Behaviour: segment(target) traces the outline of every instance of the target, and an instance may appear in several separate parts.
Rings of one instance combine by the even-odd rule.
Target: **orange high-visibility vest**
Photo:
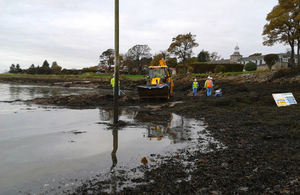
[[[206,84],[206,87],[212,87],[212,81],[210,80],[208,80]]]

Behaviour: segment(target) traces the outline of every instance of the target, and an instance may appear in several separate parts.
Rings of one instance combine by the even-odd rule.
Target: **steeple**
[[[234,51],[233,55],[240,55],[239,50],[238,43],[234,49]]]
[[[239,50],[238,43],[234,49],[234,53],[230,56],[230,61],[231,63],[235,62],[239,62],[237,61],[242,58],[242,56],[239,52]]]
[[[239,54],[239,50],[238,43],[235,48],[235,52],[238,52]]]

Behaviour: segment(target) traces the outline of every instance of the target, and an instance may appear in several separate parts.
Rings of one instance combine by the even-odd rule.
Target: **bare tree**
[[[142,66],[143,66],[142,62],[143,60],[141,59],[150,58],[151,58],[150,47],[147,45],[136,45],[129,49],[126,55],[127,57],[132,59],[132,60],[136,62],[137,66],[138,75],[139,74],[141,74],[142,70]]]

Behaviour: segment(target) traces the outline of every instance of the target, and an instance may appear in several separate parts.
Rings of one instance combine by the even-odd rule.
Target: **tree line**
[[[58,75],[62,74],[67,75],[76,75],[81,74],[87,72],[97,72],[97,67],[84,68],[79,70],[77,69],[62,69],[62,67],[58,65],[56,61],[53,62],[51,66],[50,65],[47,60],[45,60],[42,66],[36,66],[33,64],[27,69],[22,69],[19,64],[13,64],[10,66],[9,73],[14,73],[19,74],[17,73],[26,74],[32,74],[51,75]]]
[[[146,72],[148,65],[159,65],[159,60],[165,59],[169,67],[175,67],[179,64],[183,64],[185,69],[184,73],[186,73],[186,66],[194,62],[206,62],[215,60],[220,59],[217,52],[210,52],[202,50],[197,57],[192,57],[193,52],[192,49],[200,44],[195,42],[196,35],[192,35],[190,32],[186,34],[181,34],[176,37],[172,39],[172,42],[169,47],[166,51],[161,51],[153,55],[150,53],[151,49],[148,45],[142,45],[138,44],[129,49],[128,52],[123,55],[121,54],[119,59],[120,61],[119,63],[122,68],[121,70],[125,71],[130,74],[143,74]],[[28,69],[22,70],[18,64],[16,65],[12,64],[9,73],[45,74],[75,74],[87,72],[108,71],[113,71],[111,67],[114,65],[114,49],[108,49],[99,56],[100,60],[98,66],[88,68],[84,68],[81,70],[73,70],[64,69],[55,62],[53,62],[51,68],[49,64],[46,59],[42,66],[37,66],[31,65]],[[178,64],[177,59],[180,59],[179,63]],[[171,57],[172,53],[174,57]]]
[[[192,57],[193,52],[192,51],[193,48],[198,46],[199,44],[195,42],[196,35],[192,35],[190,32],[186,34],[181,34],[174,38],[173,38],[169,48],[165,51],[161,51],[152,56],[150,47],[147,45],[142,45],[138,44],[129,49],[128,52],[123,55],[120,55],[119,63],[123,70],[130,74],[144,74],[147,69],[148,65],[159,65],[159,60],[165,59],[169,67],[175,67],[179,64],[183,64],[185,69],[184,73],[186,73],[186,66],[191,63],[196,62],[206,62],[221,59],[217,52],[210,52],[202,50],[197,57]],[[49,64],[46,59],[42,66],[35,67],[33,64],[27,69],[22,70],[19,64],[16,65],[12,64],[9,73],[45,74],[77,74],[87,72],[109,71],[113,71],[111,67],[114,63],[114,49],[108,49],[99,56],[100,60],[98,66],[88,68],[84,68],[81,70],[68,69],[64,69],[55,62],[53,62],[51,68]],[[181,60],[178,64],[177,59]],[[173,53],[174,57],[170,57]]]
[[[206,62],[221,59],[217,52],[210,52],[202,50],[197,57],[192,57],[193,52],[193,48],[199,45],[195,40],[196,35],[192,35],[190,32],[186,34],[181,34],[173,38],[172,42],[167,50],[161,51],[153,55],[150,53],[151,49],[148,45],[142,45],[138,44],[129,49],[125,54],[121,54],[119,63],[121,68],[125,69],[130,73],[144,74],[143,73],[149,65],[159,65],[159,60],[164,59],[169,67],[175,67],[179,64],[183,64],[185,74],[187,71],[186,66],[193,62]],[[114,65],[114,49],[108,49],[99,56],[100,62],[98,66],[108,71],[112,71],[111,67]],[[179,63],[177,62],[179,58]]]

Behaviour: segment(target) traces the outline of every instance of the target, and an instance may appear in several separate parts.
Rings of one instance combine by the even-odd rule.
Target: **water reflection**
[[[110,169],[111,172],[113,169],[117,164],[117,157],[116,153],[118,148],[118,130],[112,130],[113,140],[113,149],[111,153],[112,161],[112,165]]]
[[[169,117],[167,120],[162,118],[157,117],[153,117],[147,114],[147,112],[138,112],[138,113],[134,119],[140,121],[140,122],[144,122],[151,121],[151,122],[147,127],[147,131],[145,135],[149,140],[155,139],[158,141],[162,140],[162,138],[168,136],[166,135],[170,134],[170,128],[173,117],[173,114],[169,113]]]
[[[172,113],[165,115],[158,114],[154,112],[147,110],[125,109],[119,111],[118,115],[121,122],[125,121],[126,125],[142,127],[146,130],[140,135],[150,140],[156,139],[155,140],[159,141],[163,139],[167,139],[172,140],[172,144],[177,143],[184,142],[187,140],[191,139],[191,131],[188,126],[191,125],[190,122],[195,121]],[[114,111],[110,108],[105,109],[99,109],[99,117],[100,121],[104,121],[113,124]],[[118,128],[120,130],[125,126],[122,126]]]
[[[110,169],[110,173],[113,173],[116,166],[118,162],[117,157],[118,143],[118,139],[119,131],[131,131],[128,129],[135,128],[139,129],[136,132],[142,137],[148,138],[141,143],[146,144],[145,141],[160,141],[164,140],[164,144],[171,144],[184,143],[192,140],[195,138],[195,134],[193,125],[197,125],[201,126],[203,124],[195,124],[195,120],[188,119],[178,115],[172,113],[163,115],[152,112],[148,110],[124,109],[119,109],[119,121],[124,124],[120,126],[113,126],[113,119],[114,115],[111,108],[105,109],[99,109],[99,119],[105,123],[100,122],[99,124],[109,124],[105,130],[112,131],[113,141],[113,147],[111,154],[112,164]]]
[[[117,190],[117,180],[118,182],[114,168],[116,167],[118,160],[117,162],[117,157],[116,153],[118,148],[118,130],[114,129],[116,130],[112,130],[113,138],[113,149],[111,155],[112,161],[112,165],[110,169],[111,177],[111,191],[115,194]]]
[[[123,149],[118,147],[119,136],[120,131],[122,135],[129,130],[128,126],[139,129],[138,133],[145,138],[142,143],[140,142],[139,146],[145,145],[152,148],[151,155],[147,155],[147,149],[144,149],[144,153],[141,154],[139,162],[139,170],[135,168],[131,170],[138,171],[130,174],[133,175],[137,175],[142,174],[141,170],[145,170],[157,166],[161,163],[161,160],[157,160],[154,154],[159,154],[162,150],[155,152],[155,148],[159,147],[162,141],[165,147],[168,144],[178,144],[179,148],[186,146],[189,146],[190,151],[198,149],[202,146],[199,145],[195,147],[198,141],[195,131],[197,129],[198,133],[203,130],[203,122],[177,115],[173,113],[165,114],[161,114],[147,110],[124,109],[119,111],[120,121],[126,121],[127,127],[119,127],[119,129],[108,128],[112,131],[113,141],[113,147],[111,155],[112,164],[108,176],[109,178],[107,186],[107,192],[114,194],[121,188],[120,178],[124,184],[124,179],[126,178],[130,180],[130,175],[121,175],[126,173],[126,169],[124,165],[118,166],[117,151]],[[109,121],[112,125],[113,121],[113,110],[107,109],[101,109],[99,112],[100,120]],[[120,151],[118,156],[123,156],[122,151]],[[193,144],[195,144],[194,149],[191,148]],[[132,145],[136,145],[137,143],[132,142]],[[121,140],[126,137],[121,136]],[[203,146],[207,144],[202,142]],[[205,135],[203,135],[203,139],[205,139]],[[130,182],[125,185],[130,185]],[[142,161],[146,161],[146,164]]]
[[[110,108],[101,108],[103,109],[99,109],[99,117],[100,121],[111,122],[113,122],[114,112],[114,110]],[[129,121],[130,119],[134,119],[138,112],[138,110],[134,109],[120,109],[121,110],[118,110],[119,119],[121,115],[122,116],[122,120]]]
[[[139,111],[134,118],[135,120],[147,125],[147,127],[145,135],[150,140],[155,139],[159,141],[166,138],[172,140],[172,143],[176,143],[183,142],[189,139],[191,139],[191,131],[184,128],[185,126],[189,125],[189,119],[184,119],[184,117],[183,116],[179,116],[175,114],[170,113],[170,114],[165,116],[154,114],[148,111]],[[175,122],[174,120],[173,122],[174,118],[175,116]]]

